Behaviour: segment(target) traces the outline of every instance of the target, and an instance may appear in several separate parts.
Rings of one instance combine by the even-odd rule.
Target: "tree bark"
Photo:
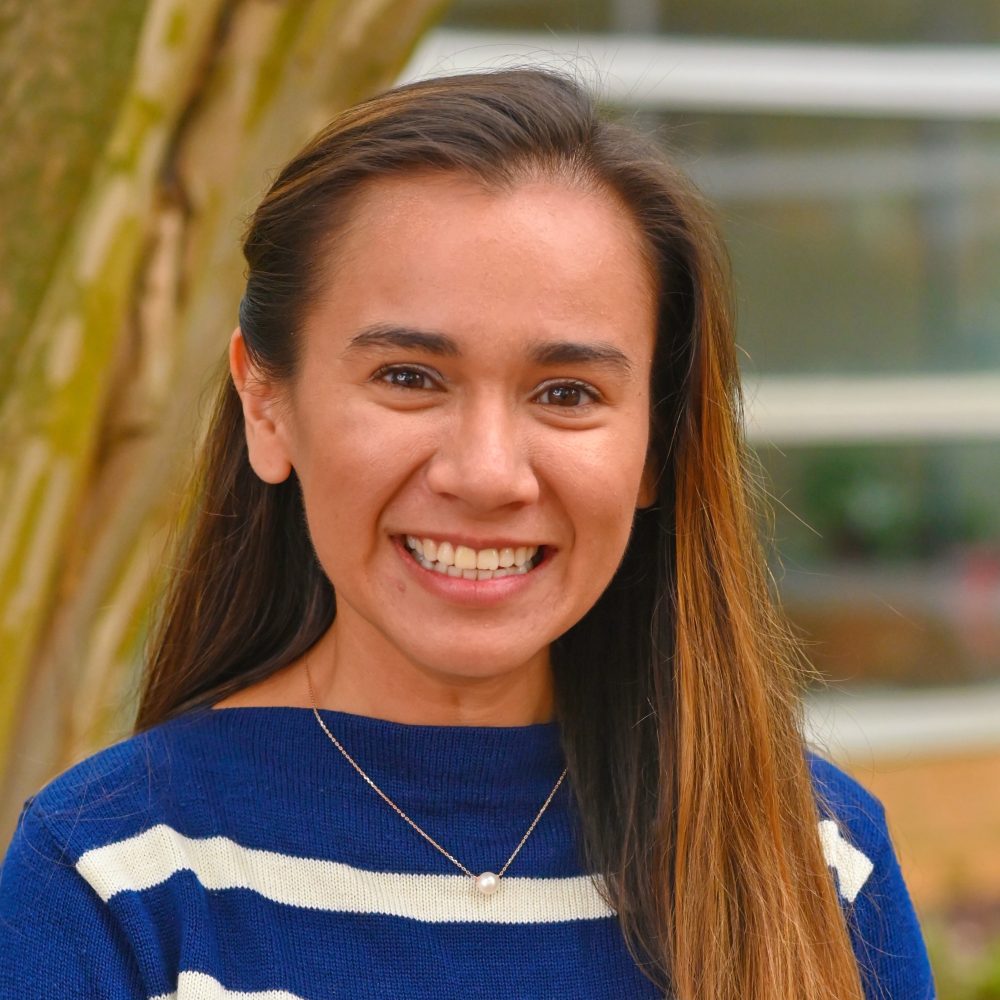
[[[0,441],[15,443],[0,455],[0,492],[7,504],[0,539],[0,638],[5,650],[0,687],[0,757],[6,772],[0,794],[0,841],[9,832],[22,799],[49,776],[128,729],[146,611],[162,577],[163,540],[176,513],[199,433],[204,389],[224,358],[243,282],[239,242],[241,226],[274,171],[334,112],[393,80],[422,31],[444,6],[441,0],[150,0],[116,121],[73,216],[23,341],[4,348],[16,360],[14,376],[0,400]],[[93,15],[91,29],[100,30],[101,12]]]

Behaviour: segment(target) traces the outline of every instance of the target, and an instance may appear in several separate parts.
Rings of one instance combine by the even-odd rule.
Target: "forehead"
[[[337,230],[321,273],[314,314],[326,317],[325,329],[391,322],[444,331],[454,336],[481,333],[512,338],[520,332],[536,337],[632,332],[651,351],[655,312],[655,293],[641,233],[623,205],[609,192],[555,179],[528,180],[498,190],[459,174],[428,173],[368,181],[356,196],[345,225]]]

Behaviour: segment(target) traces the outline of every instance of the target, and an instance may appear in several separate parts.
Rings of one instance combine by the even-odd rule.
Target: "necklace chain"
[[[308,664],[305,664],[305,672],[314,716],[325,734],[360,776],[389,807],[414,830],[467,876],[475,880],[477,876],[444,848],[401,809],[369,776],[354,759],[334,735],[320,716]],[[567,775],[569,769],[565,767],[551,791],[513,852],[495,877],[498,879],[503,877],[535,828]]]

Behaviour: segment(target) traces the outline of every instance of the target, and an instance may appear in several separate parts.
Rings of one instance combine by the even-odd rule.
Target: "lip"
[[[485,608],[501,605],[536,584],[547,572],[551,558],[549,554],[533,569],[527,573],[508,576],[490,580],[467,580],[462,577],[454,577],[425,569],[410,554],[400,536],[392,536],[392,543],[411,576],[427,591],[454,604]],[[498,547],[494,543],[483,547]],[[446,540],[454,540],[456,536],[451,536]]]

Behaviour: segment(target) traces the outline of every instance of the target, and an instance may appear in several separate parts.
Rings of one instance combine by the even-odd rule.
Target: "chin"
[[[472,681],[485,680],[491,677],[500,677],[512,674],[528,665],[548,664],[548,644],[540,650],[521,647],[506,649],[491,647],[457,649],[453,652],[443,656],[440,650],[412,651],[409,656],[413,662],[420,665],[429,672],[458,680],[466,679]]]

